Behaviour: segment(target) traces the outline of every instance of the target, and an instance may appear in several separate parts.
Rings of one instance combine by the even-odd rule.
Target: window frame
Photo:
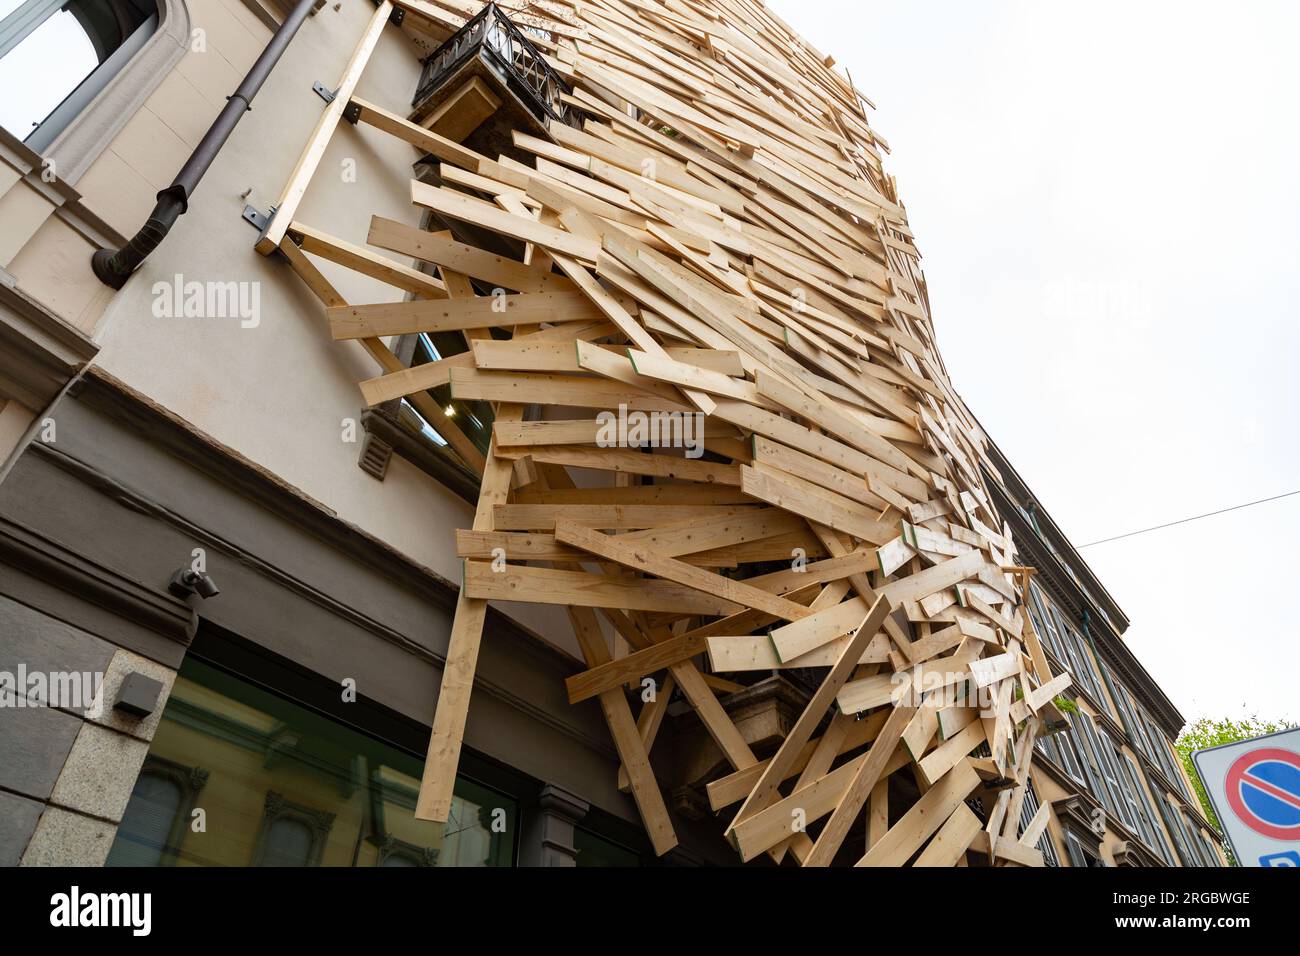
[[[1173,855],[1167,839],[1152,807],[1149,794],[1146,789],[1138,762],[1128,755],[1120,753],[1131,781],[1132,786],[1139,801],[1141,812],[1140,817],[1149,835],[1147,839],[1150,846],[1160,854],[1167,864],[1173,865]]]
[[[1039,810],[1040,803],[1031,778],[1026,781],[1026,789],[1025,796],[1022,802],[1017,836],[1023,833]],[[1035,846],[1043,853],[1044,865],[1051,867],[1060,867],[1059,855],[1051,835],[1050,826],[1044,828]]]
[[[6,131],[27,149],[50,162],[59,181],[74,187],[188,52],[191,38],[191,21],[185,0],[152,0],[158,10],[156,28],[98,84],[94,94],[85,99],[48,143],[37,145],[27,142],[17,133]]]

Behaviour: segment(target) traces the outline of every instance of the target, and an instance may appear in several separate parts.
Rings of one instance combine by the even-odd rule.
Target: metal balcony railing
[[[424,60],[420,81],[413,103],[416,109],[472,57],[481,57],[543,125],[554,119],[574,127],[580,125],[577,115],[561,98],[561,94],[570,92],[562,80],[537,49],[494,3],[490,3]]]

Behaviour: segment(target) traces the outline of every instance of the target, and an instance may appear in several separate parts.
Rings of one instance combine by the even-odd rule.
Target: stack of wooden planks
[[[1048,806],[1021,827],[1035,737],[1060,718],[1052,703],[1071,678],[1051,673],[1022,602],[1028,578],[983,483],[987,440],[951,384],[937,349],[917,249],[858,92],[758,0],[548,0],[506,8],[539,34],[539,47],[569,84],[582,128],[552,122],[548,140],[516,133],[513,156],[482,156],[352,92],[394,6],[446,34],[479,8],[471,3],[384,0],[361,39],[259,245],[282,252],[324,305],[334,339],[360,341],[380,367],[360,388],[368,405],[406,396],[482,479],[473,526],[455,535],[463,576],[417,814],[446,821],[489,601],[564,605],[587,666],[567,682],[571,702],[597,701],[622,762],[620,774],[660,855],[677,841],[650,755],[671,698],[685,699],[731,768],[705,789],[740,857],[821,865],[1038,865]],[[441,164],[438,184],[411,181],[413,204],[526,250],[516,258],[376,216],[363,245],[321,233],[294,215],[337,121],[347,108],[359,123],[406,140]],[[774,752],[755,753],[726,710],[728,693],[794,668],[817,677]],[[407,302],[345,303],[306,254],[332,260],[409,292]],[[483,455],[426,391],[445,384],[455,399],[490,403],[496,412],[490,449]],[[393,355],[388,336],[462,332],[467,351],[409,369]],[[626,692],[652,678],[650,700]]]

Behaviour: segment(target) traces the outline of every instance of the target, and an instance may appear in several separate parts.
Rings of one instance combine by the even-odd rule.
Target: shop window
[[[512,866],[520,811],[514,798],[464,777],[457,779],[450,819],[445,827],[414,819],[423,757],[193,656],[182,665],[107,862],[111,865],[360,866]]]
[[[582,827],[574,827],[574,846],[577,851],[576,865],[580,867],[641,867],[640,855],[636,852]]]

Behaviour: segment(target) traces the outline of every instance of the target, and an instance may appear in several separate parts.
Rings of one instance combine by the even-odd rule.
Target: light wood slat
[[[391,0],[382,0],[373,13],[366,28],[360,36],[335,88],[335,98],[325,106],[275,205],[275,209],[256,245],[257,252],[267,256],[279,248],[336,129],[352,94],[363,73],[393,10]]]
[[[968,760],[963,760],[921,797],[893,827],[858,861],[857,866],[895,866],[903,864],[921,844],[942,825],[980,783],[979,777]]]
[[[558,541],[633,569],[667,579],[741,607],[752,607],[786,620],[797,620],[812,613],[808,608],[753,587],[691,566],[641,545],[623,543],[616,537],[609,536],[571,521],[556,521],[555,532]]]
[[[858,665],[860,657],[883,623],[891,608],[887,599],[880,598],[860,623],[852,639],[842,653],[786,736],[777,752],[732,821],[731,827],[767,806],[777,793],[777,788],[804,745],[808,742],[836,695]]]
[[[730,614],[739,610],[741,605],[668,581],[650,582],[629,577],[614,577],[577,571],[563,571],[510,565],[505,571],[496,572],[485,562],[465,561],[462,589],[469,596],[486,600],[509,601],[669,612],[684,614]]]
[[[599,319],[601,315],[580,292],[540,292],[507,294],[461,299],[383,303],[332,308],[327,311],[334,339],[345,339],[419,332],[429,333],[538,324],[544,322],[571,322]]]
[[[449,817],[454,786],[487,608],[486,600],[474,599],[463,587],[458,597],[428,750],[415,812],[416,818],[446,823]],[[493,507],[509,495],[512,469],[508,461],[496,459],[490,449],[485,465],[474,522],[475,530],[493,530]],[[507,420],[522,417],[523,409],[518,406],[498,408],[497,416]]]

